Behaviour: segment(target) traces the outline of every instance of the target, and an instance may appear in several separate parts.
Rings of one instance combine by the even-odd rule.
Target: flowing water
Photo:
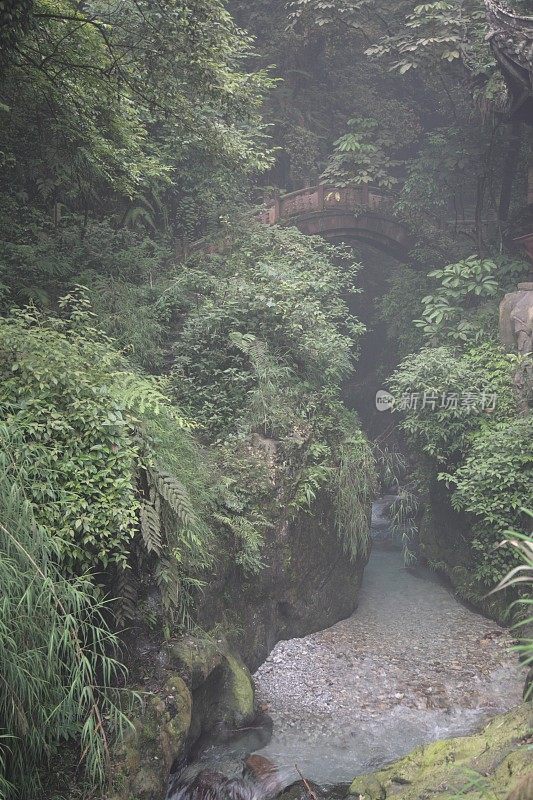
[[[390,498],[383,498],[374,504],[372,530],[374,541],[373,553],[365,573],[359,606],[352,616],[328,629],[305,637],[279,643],[254,676],[260,705],[274,720],[273,734],[270,743],[258,752],[271,758],[278,766],[297,767],[301,773],[323,786],[341,783],[409,752],[414,746],[450,736],[466,734],[480,727],[486,718],[519,704],[525,676],[509,650],[510,638],[505,630],[459,603],[433,573],[420,568],[405,570],[400,550],[391,546],[385,509]]]

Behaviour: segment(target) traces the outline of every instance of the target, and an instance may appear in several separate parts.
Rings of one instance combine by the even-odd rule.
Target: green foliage
[[[290,126],[284,137],[284,146],[290,160],[290,174],[292,184],[298,186],[308,180],[314,183],[319,173],[319,165],[321,158],[319,137],[315,133],[300,125]]]
[[[387,291],[376,302],[378,316],[386,325],[387,338],[394,347],[398,355],[402,357],[419,349],[422,344],[419,332],[414,324],[413,320],[419,316],[422,308],[422,299],[429,290],[429,281],[426,274],[420,270],[415,270],[403,264],[392,269],[388,282]]]
[[[449,63],[458,61],[479,72],[489,68],[492,60],[488,51],[484,44],[484,36],[486,23],[484,5],[476,0],[437,0],[433,2],[416,5],[405,21],[405,29],[399,33],[383,37],[380,43],[367,49],[367,55],[380,57],[387,56],[391,62],[390,69],[403,75],[410,70],[419,68],[434,69],[440,62]]]
[[[509,589],[517,589],[520,596],[516,603],[519,613],[519,621],[513,626],[519,638],[518,643],[514,645],[514,649],[519,655],[524,665],[531,668],[533,664],[533,639],[528,632],[533,622],[533,616],[532,612],[533,600],[531,589],[533,582],[533,538],[531,534],[524,534],[512,531],[508,534],[512,537],[505,540],[499,545],[512,547],[519,560],[518,564],[504,576],[491,593]],[[531,680],[526,688],[525,700],[531,699],[533,691],[533,684]],[[522,508],[525,518],[533,518],[532,512]]]
[[[340,400],[341,380],[351,372],[355,340],[363,328],[349,312],[345,293],[352,291],[356,268],[346,251],[303,236],[293,229],[271,229],[252,225],[248,231],[234,238],[230,252],[198,259],[175,283],[173,298],[182,310],[183,325],[175,346],[174,386],[178,402],[205,425],[205,434],[222,448],[224,470],[246,472],[228,451],[228,443],[235,440],[237,452],[251,439],[257,442],[249,456],[249,472],[253,474],[258,446],[266,450],[269,475],[259,480],[256,499],[249,497],[241,484],[232,483],[233,496],[225,501],[249,520],[243,524],[225,511],[220,519],[236,538],[243,565],[249,571],[258,565],[257,537],[264,531],[269,518],[268,481],[286,486],[288,506],[295,512],[311,509],[322,491],[332,491],[337,508],[339,533],[353,557],[364,551],[368,524],[366,515],[373,488],[372,456],[368,453],[355,420],[343,421],[345,412]],[[266,514],[257,515],[259,496],[264,498]]]
[[[447,248],[442,257],[447,258],[458,248],[458,242],[453,240],[459,230],[469,229],[471,222],[469,218],[473,215],[472,203],[475,190],[472,184],[475,177],[484,174],[488,164],[483,163],[484,131],[479,124],[468,124],[467,109],[463,97],[453,97],[454,111],[459,117],[454,125],[444,124],[429,131],[422,137],[417,154],[407,165],[406,175],[396,205],[397,211],[414,224],[423,221],[425,237],[442,236],[442,225],[451,223],[451,236],[447,237]],[[459,107],[459,113],[456,109],[455,102]],[[435,221],[439,227],[432,226]],[[496,145],[492,140],[491,147]]]
[[[46,321],[34,310],[26,309],[0,321],[1,381],[0,406],[9,431],[16,432],[20,439],[21,457],[30,464],[27,490],[37,510],[38,520],[60,544],[65,562],[77,563],[84,569],[123,561],[135,525],[137,504],[133,484],[138,449],[129,433],[123,410],[107,385],[111,364],[102,346],[69,327],[61,320]]]
[[[425,335],[434,341],[443,340],[460,340],[465,341],[471,338],[475,339],[483,337],[483,331],[464,318],[464,310],[477,300],[481,301],[494,296],[499,288],[495,275],[498,267],[494,261],[471,256],[461,261],[427,273],[429,277],[438,279],[440,284],[435,292],[422,298],[424,309],[422,318],[414,323],[423,330]]]
[[[76,214],[83,229],[91,217],[113,216],[116,223],[141,224],[148,230],[168,228],[182,237],[186,227],[177,216],[187,197],[196,210],[195,226],[204,227],[214,199],[220,200],[221,186],[241,186],[244,176],[264,169],[271,163],[259,113],[264,91],[271,85],[265,71],[246,71],[245,62],[251,54],[251,39],[237,27],[219,0],[155,2],[138,0],[115,4],[93,0],[81,7],[72,0],[35,0],[25,18],[26,33],[8,53],[0,96],[0,113],[2,117],[0,176],[10,200],[22,207],[24,214],[44,214],[44,224],[52,227]],[[212,186],[201,189],[209,174]]]
[[[303,23],[311,24],[321,28],[334,25],[343,25],[358,26],[360,11],[370,5],[370,0],[291,0],[287,3],[288,15],[291,27]]]
[[[242,568],[244,575],[248,577],[260,571],[264,566],[262,556],[263,537],[273,523],[272,492],[276,476],[276,447],[274,443],[259,436],[245,437],[238,433],[227,437],[225,441],[218,443],[215,455],[220,466],[220,495],[214,517],[221,527],[222,531],[229,535],[228,548],[234,555],[236,563]]]
[[[196,572],[209,562],[208,544],[211,534],[204,517],[212,495],[209,460],[200,454],[187,429],[192,426],[169,401],[165,381],[133,373],[109,340],[95,328],[87,300],[80,293],[62,298],[63,317],[46,316],[32,308],[23,309],[0,321],[0,346],[3,370],[0,403],[8,431],[17,437],[17,457],[27,462],[25,491],[35,510],[37,521],[55,542],[64,566],[75,572],[83,571],[106,572],[107,580],[114,571],[124,594],[116,611],[123,619],[134,616],[132,568],[148,562],[155,573],[167,619],[183,620]]]
[[[517,357],[503,352],[497,345],[489,342],[471,348],[461,354],[446,346],[425,348],[403,360],[390,381],[391,390],[398,404],[405,397],[412,394],[417,396],[416,408],[407,409],[400,423],[411,439],[426,453],[439,461],[451,460],[467,451],[471,434],[515,415],[518,411],[518,402],[512,382],[512,372]],[[449,398],[455,396],[457,402],[442,403],[442,394]],[[492,396],[496,396],[495,409],[491,410]],[[428,401],[423,409],[424,394]],[[482,405],[488,406],[484,412]]]
[[[35,1],[16,4],[3,0],[0,10],[14,24],[1,34],[0,233],[0,400],[11,458],[19,464],[10,500],[10,532],[42,571],[1,532],[5,615],[16,634],[7,643],[14,676],[0,691],[38,700],[34,709],[12,703],[4,717],[16,728],[19,772],[30,777],[41,754],[66,736],[81,736],[93,779],[101,776],[107,728],[93,723],[98,702],[111,729],[122,721],[105,688],[113,677],[113,638],[102,622],[101,596],[118,597],[104,614],[122,624],[150,604],[152,623],[165,636],[190,621],[196,593],[220,550],[232,552],[247,581],[263,568],[262,538],[284,507],[294,514],[312,513],[325,494],[335,502],[337,531],[349,558],[367,553],[368,506],[376,484],[373,458],[356,418],[345,413],[340,388],[352,368],[362,327],[349,310],[356,271],[347,252],[290,230],[233,224],[250,199],[249,179],[273,165],[266,127],[284,149],[267,181],[281,185],[303,183],[325,169],[324,179],[342,184],[403,184],[395,208],[417,234],[413,258],[419,266],[454,263],[433,273],[441,288],[427,289],[425,273],[402,268],[379,306],[401,354],[419,349],[415,320],[424,312],[426,332],[446,346],[427,348],[404,361],[392,382],[398,391],[498,393],[493,414],[472,407],[406,412],[403,424],[409,438],[436,460],[477,522],[472,546],[484,548],[479,574],[487,582],[502,567],[489,550],[507,513],[513,519],[525,485],[508,464],[527,457],[514,441],[517,406],[509,375],[515,361],[484,340],[493,326],[491,298],[511,275],[468,256],[473,240],[482,254],[487,208],[496,209],[508,175],[506,127],[491,113],[504,95],[484,35],[480,0],[426,3],[356,0],[232,0],[235,18],[256,29],[260,56],[220,0]],[[412,542],[418,499],[407,485],[393,514],[398,528]],[[90,652],[82,665],[63,643],[67,622]],[[206,255],[190,247],[191,240],[223,231],[226,241]],[[475,458],[487,459],[488,471],[514,480],[488,498],[489,484]],[[19,673],[28,640],[35,685],[24,687]],[[0,787],[12,744],[0,724]],[[75,282],[87,284],[88,294],[61,298]],[[511,204],[520,205],[524,187],[515,180]],[[175,268],[175,251],[197,253]],[[267,75],[272,62],[284,80],[274,83]],[[7,314],[31,299],[48,313],[29,307]],[[362,54],[386,56],[393,70]],[[0,468],[0,504],[6,495]],[[504,227],[490,226],[502,242]],[[69,615],[57,614],[59,597]],[[157,619],[150,599],[157,595]]]
[[[416,482],[398,487],[398,492],[390,507],[389,512],[392,532],[399,537],[402,545],[404,565],[409,566],[417,561],[417,556],[415,550],[415,545],[418,532],[418,516],[420,505],[420,496]]]
[[[393,161],[387,152],[395,145],[389,136],[380,132],[378,123],[375,119],[356,118],[348,120],[349,131],[334,142],[334,150],[321,177],[325,181],[337,186],[374,184],[382,188],[390,189],[398,182],[393,173],[399,162]]]
[[[4,66],[11,54],[14,47],[27,30],[31,10],[33,4],[33,0],[3,0],[0,9],[0,67]]]
[[[488,588],[502,577],[509,565],[509,552],[493,550],[509,525],[521,526],[523,519],[520,509],[527,505],[533,474],[533,459],[531,453],[532,415],[519,416],[518,398],[512,382],[513,369],[518,357],[504,353],[493,343],[468,347],[462,354],[445,346],[426,348],[404,360],[391,379],[391,389],[397,399],[415,393],[418,407],[406,408],[400,424],[410,441],[431,457],[440,467],[439,479],[453,486],[452,507],[472,514],[473,526],[470,546],[475,562],[475,578]],[[457,405],[448,401],[453,394],[457,399]],[[442,404],[443,393],[449,399]]]
[[[2,587],[0,626],[0,796],[9,800],[33,796],[39,787],[39,770],[42,760],[72,737],[79,739],[81,757],[91,781],[102,784],[106,773],[110,744],[126,725],[127,699],[117,687],[126,677],[126,670],[117,658],[118,638],[108,628],[106,608],[88,575],[70,579],[64,575],[58,541],[37,519],[26,491],[35,476],[34,453],[29,453],[9,427],[1,426],[0,431],[0,567]],[[42,503],[53,503],[47,497]]]
[[[336,522],[338,534],[342,542],[346,553],[352,560],[368,554],[370,542],[369,537],[369,520],[370,504],[377,492],[378,487],[374,456],[370,444],[352,421],[353,433],[347,436],[341,447],[340,462],[336,475]]]
[[[250,414],[250,426],[262,428],[263,433],[279,436],[287,432],[286,408],[301,403],[308,404],[310,413],[322,394],[332,391],[338,393],[339,382],[352,368],[352,344],[363,328],[349,313],[342,293],[351,289],[355,271],[348,254],[321,241],[308,238],[291,229],[274,229],[253,225],[249,231],[235,238],[230,252],[198,259],[177,280],[174,291],[175,302],[180,304],[186,315],[176,346],[175,389],[178,400],[214,434],[233,429],[237,418]]]
[[[455,508],[471,512],[477,518],[473,546],[477,553],[476,575],[489,587],[499,580],[508,567],[510,551],[493,549],[509,527],[520,529],[525,527],[526,519],[523,509],[530,500],[533,477],[533,456],[531,445],[533,438],[533,415],[512,418],[481,430],[473,439],[472,445],[460,467],[451,475],[443,475],[455,488],[451,501]]]

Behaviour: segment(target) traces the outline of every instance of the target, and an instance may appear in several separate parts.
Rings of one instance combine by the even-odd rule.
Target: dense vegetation
[[[526,223],[525,175],[529,141],[525,126],[506,121],[506,88],[485,40],[486,26],[482,0],[444,0],[416,6],[409,0],[291,0],[127,0],[121,3],[63,0],[0,2],[0,412],[0,565],[3,589],[0,628],[0,770],[0,798],[34,798],[39,782],[37,769],[62,741],[75,740],[91,781],[103,781],[111,742],[124,726],[128,701],[117,631],[141,616],[166,637],[193,623],[202,583],[225,547],[248,579],[261,571],[263,538],[283,514],[292,518],[324,496],[332,503],[346,556],[355,560],[367,552],[367,510],[377,482],[372,452],[346,391],[364,341],[386,340],[387,356],[379,374],[397,398],[410,394],[479,398],[456,408],[404,408],[401,414],[405,506],[397,514],[416,539],[416,518],[428,500],[428,476],[448,485],[453,507],[470,515],[469,566],[478,597],[493,587],[516,562],[512,549],[494,549],[509,528],[528,529],[533,428],[526,398],[512,380],[520,364],[497,343],[497,302],[528,270],[511,241]],[[370,184],[395,191],[393,213],[411,228],[411,251],[360,301],[374,267],[356,250],[304,236],[292,228],[265,228],[253,220],[253,210],[273,189],[290,190],[321,179],[342,186]],[[357,314],[362,305],[375,305],[378,330],[366,331]],[[387,433],[374,449],[382,466],[390,462]],[[263,443],[276,442],[276,463],[265,463]],[[480,396],[497,398],[493,407],[480,408]],[[423,459],[423,476],[410,468]]]

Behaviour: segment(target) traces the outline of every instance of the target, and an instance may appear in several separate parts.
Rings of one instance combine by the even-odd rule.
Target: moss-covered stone
[[[179,756],[187,739],[195,740],[204,731],[221,724],[231,727],[240,725],[254,716],[254,691],[250,673],[238,656],[231,653],[225,640],[205,637],[197,638],[191,636],[163,645],[159,661],[162,671],[159,680],[164,683],[157,692],[146,697],[142,710],[133,720],[133,730],[129,732],[115,755],[112,773],[113,790],[109,800],[161,800],[165,793],[167,779],[174,760]]]
[[[225,719],[231,718],[235,724],[239,724],[253,716],[254,712],[254,690],[251,676],[249,671],[241,660],[237,657],[228,653],[225,657],[225,663],[226,667],[223,686],[224,691],[221,711]]]
[[[207,680],[207,679],[222,662],[227,646],[225,641],[221,639],[217,640],[206,637],[199,638],[192,636],[188,636],[175,641],[166,643],[162,649],[163,658],[167,659],[172,669],[179,670],[186,678],[192,690],[194,690]]]
[[[173,675],[167,681],[162,691],[156,695],[149,695],[144,701],[142,711],[132,720],[133,728],[126,736],[117,752],[114,760],[111,779],[112,788],[110,800],[159,800],[164,796],[168,775],[175,758],[180,754],[191,724],[192,696],[183,679],[178,675]]]
[[[505,797],[520,783],[531,770],[533,761],[532,752],[524,741],[531,730],[531,706],[524,705],[508,713],[495,717],[479,734],[440,741],[417,748],[407,756],[375,773],[356,778],[350,786],[350,794],[360,796],[367,800],[386,800],[393,797],[399,800],[417,800],[430,797],[434,800],[451,800],[459,792],[470,800],[479,800],[488,796]]]

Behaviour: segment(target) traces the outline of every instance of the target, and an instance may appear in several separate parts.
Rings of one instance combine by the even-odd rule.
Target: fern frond
[[[115,371],[111,376],[114,382],[114,387],[122,404],[127,410],[136,412],[142,416],[148,413],[157,416],[164,412],[165,416],[170,419],[181,428],[190,429],[196,427],[194,423],[184,417],[176,406],[172,405],[169,399],[167,383],[165,379],[142,375],[129,371]]]
[[[197,527],[197,518],[191,500],[187,491],[183,484],[170,474],[152,469],[151,472],[151,477],[160,495],[168,504],[177,516],[183,527],[191,529]]]
[[[160,555],[162,551],[162,536],[159,512],[154,504],[148,500],[142,500],[140,506],[140,510],[139,514],[141,535],[147,551]]]
[[[162,606],[168,617],[172,618],[180,605],[180,584],[181,586],[178,564],[169,558],[163,557],[158,560],[155,569],[155,579],[160,593]]]
[[[131,570],[127,569],[121,565],[117,568],[116,587],[116,602],[114,608],[115,615],[118,625],[123,625],[127,622],[136,618],[137,588]]]

